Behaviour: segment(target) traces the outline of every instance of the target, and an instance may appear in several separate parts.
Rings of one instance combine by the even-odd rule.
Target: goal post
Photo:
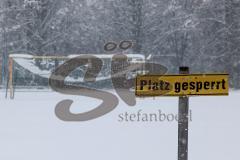
[[[13,81],[13,58],[11,57],[9,57],[8,66],[8,81],[6,91],[7,92],[8,92],[8,87],[10,91],[10,98],[13,99],[14,98],[14,94]],[[7,97],[7,93],[6,92],[6,94]]]

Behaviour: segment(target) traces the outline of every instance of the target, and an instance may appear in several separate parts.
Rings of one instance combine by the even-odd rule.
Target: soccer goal
[[[32,91],[36,92],[41,91],[51,91],[49,84],[49,78],[52,73],[57,67],[61,65],[68,60],[77,57],[81,55],[57,56],[37,56],[25,54],[10,54],[8,58],[8,76],[6,90],[6,95],[10,94],[10,98],[14,98],[15,91],[22,92],[27,92]],[[87,66],[81,66],[77,68],[71,73],[66,78],[64,82],[68,84],[79,85],[97,88],[101,87],[109,87],[109,84],[111,84],[111,61],[114,54],[88,54],[96,57],[101,59],[103,63],[102,69],[98,75],[94,84],[89,82],[84,82],[84,76],[87,70]],[[145,60],[145,56],[138,54],[126,54],[127,58],[127,63],[143,63]],[[121,64],[120,67],[125,65]]]

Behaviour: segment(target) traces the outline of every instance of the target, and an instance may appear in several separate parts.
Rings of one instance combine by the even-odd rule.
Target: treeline
[[[139,53],[147,56],[151,55],[151,60],[162,64],[169,68],[169,73],[176,73],[180,65],[190,66],[191,72],[198,73],[210,73],[225,72],[230,74],[231,78],[231,86],[240,89],[240,1],[228,0],[106,0],[102,1],[94,0],[0,0],[0,52],[4,54],[21,53],[43,55],[60,55],[88,53],[101,54],[105,53],[103,47],[105,43],[110,41],[119,42],[123,40],[133,40],[134,46],[132,49],[124,52],[131,53]],[[111,53],[119,53],[123,51],[118,49]]]

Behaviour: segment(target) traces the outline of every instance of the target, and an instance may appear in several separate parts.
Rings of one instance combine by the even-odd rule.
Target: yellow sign
[[[228,95],[229,86],[228,83],[228,79],[229,75],[227,74],[191,74],[187,75],[182,74],[184,75],[143,75],[137,76],[136,81],[136,85],[135,92],[136,96],[174,96],[207,95]]]

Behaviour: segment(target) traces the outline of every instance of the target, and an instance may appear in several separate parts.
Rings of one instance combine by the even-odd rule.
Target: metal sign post
[[[178,160],[187,160],[188,158],[188,122],[189,104],[189,98],[186,96],[182,96],[180,97],[179,98],[179,103],[178,120]],[[189,74],[189,68],[187,67],[180,67],[179,72],[181,74]]]
[[[227,96],[229,93],[229,74],[189,74],[189,67],[179,67],[179,75],[140,75],[136,77],[135,88],[135,95],[140,97],[165,96],[179,96],[178,127],[178,160],[188,160],[188,137],[189,105],[189,96]]]

